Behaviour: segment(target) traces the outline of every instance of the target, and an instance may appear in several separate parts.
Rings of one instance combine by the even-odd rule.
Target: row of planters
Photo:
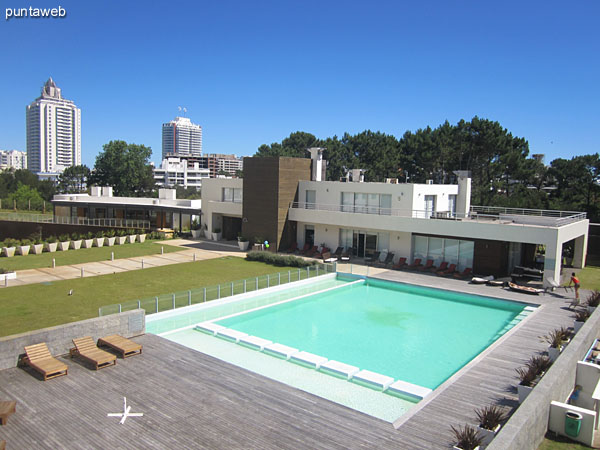
[[[48,252],[65,251],[70,249],[74,249],[109,246],[120,245],[127,243],[144,242],[146,238],[146,233],[137,234],[135,230],[132,229],[128,230],[111,230],[82,234],[74,233],[70,235],[66,234],[58,236],[49,236],[42,240],[40,235],[33,235],[28,239],[18,240],[9,238],[0,243],[1,251],[1,255],[5,257],[10,257],[16,255],[40,254],[45,251]]]
[[[593,291],[585,303],[575,311],[573,334],[569,328],[563,327],[552,330],[546,335],[540,338],[548,344],[547,355],[536,355],[531,357],[524,366],[516,369],[519,380],[517,388],[519,402],[521,404],[539,382],[570,341],[572,335],[578,331],[600,303],[600,291]],[[489,406],[475,412],[479,421],[479,427],[474,427],[468,424],[458,427],[450,426],[456,443],[455,448],[465,450],[474,450],[482,446],[488,445],[500,429],[502,423],[508,418],[498,406]]]

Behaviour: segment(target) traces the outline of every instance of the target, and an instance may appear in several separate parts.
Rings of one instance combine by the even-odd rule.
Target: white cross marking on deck
[[[107,416],[110,417],[122,417],[119,423],[123,424],[127,418],[128,417],[139,417],[143,416],[143,413],[132,413],[130,412],[131,408],[131,406],[127,406],[126,397],[124,397],[124,412],[122,413],[108,413]]]

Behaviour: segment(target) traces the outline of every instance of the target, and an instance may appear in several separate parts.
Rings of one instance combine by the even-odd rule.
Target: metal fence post
[[[191,290],[188,290],[188,305],[191,305],[192,297],[192,295]]]
[[[218,296],[217,294],[217,299],[220,299],[220,284],[216,287],[218,287],[218,293],[217,291]]]
[[[319,267],[317,264],[316,269],[316,276],[320,275],[319,274]]]
[[[173,305],[172,309],[176,309],[176,295],[174,294],[172,294],[172,307]]]
[[[282,284],[281,283],[281,274],[282,273],[278,272],[278,285]]]
[[[257,276],[255,282],[256,280],[256,286],[255,290],[258,290],[259,283],[258,282],[258,278]]]
[[[267,288],[271,287],[270,286],[270,277],[267,273]]]
[[[288,283],[292,282],[291,281],[291,270],[288,270]]]
[[[310,278],[310,268],[308,265],[307,270],[307,279]]]
[[[300,281],[301,277],[301,271],[299,267],[298,269],[298,281]]]
[[[102,308],[99,308],[99,317],[102,316]]]
[[[142,258],[141,263],[141,268],[144,269],[144,261]]]
[[[206,288],[203,288],[203,302],[206,302]]]
[[[159,302],[158,297],[155,297],[156,311],[156,313],[158,313],[159,307]]]
[[[138,309],[141,309],[141,300],[139,300],[137,301],[138,305]]]
[[[234,294],[234,284],[232,281],[231,286],[231,296],[235,295]]]
[[[243,281],[243,285],[244,293],[248,292],[247,291],[247,281],[245,278]]]
[[[81,278],[85,277],[84,276],[84,269],[85,268],[81,267]]]
[[[117,305],[120,307],[118,309],[120,314],[122,311],[122,304]]]

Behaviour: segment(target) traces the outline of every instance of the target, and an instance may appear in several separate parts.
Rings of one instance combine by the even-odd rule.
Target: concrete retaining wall
[[[62,224],[49,223],[21,222],[0,220],[0,241],[8,238],[21,239],[29,238],[34,233],[41,233],[44,238],[52,235],[57,237],[64,234],[68,234],[77,233],[81,234],[90,232],[94,235],[100,231],[114,230],[116,228],[95,226]]]
[[[0,337],[0,370],[17,366],[20,355],[24,354],[24,347],[30,345],[46,342],[50,351],[54,355],[60,355],[68,353],[73,346],[72,339],[91,335],[94,341],[101,337],[113,334],[119,334],[125,337],[136,336],[145,333],[145,311],[139,309],[119,314],[115,314],[33,331],[4,337]]]
[[[552,401],[564,402],[570,394],[575,384],[576,378],[577,362],[584,358],[586,353],[597,337],[600,324],[600,308],[597,308],[548,371],[522,404],[518,408],[487,448],[491,450],[528,449],[534,450],[538,448],[546,433],[548,426],[550,407]]]

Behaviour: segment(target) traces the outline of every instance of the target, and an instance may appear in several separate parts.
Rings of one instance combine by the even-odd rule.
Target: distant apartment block
[[[14,150],[0,150],[0,170],[11,169],[27,169],[27,156],[26,152]]]
[[[243,158],[234,156],[233,154],[228,155],[226,154],[209,154],[208,156],[215,158],[217,162],[217,173],[220,171],[224,171],[228,173],[233,176],[239,170],[243,170]]]
[[[60,173],[67,167],[81,164],[81,111],[73,102],[62,97],[61,89],[57,87],[53,79],[49,78],[42,88],[41,96],[26,107],[27,168],[39,175]]]
[[[209,168],[202,167],[197,158],[191,158],[187,159],[174,156],[169,156],[164,159],[159,167],[153,169],[154,177],[157,184],[163,187],[172,187],[179,186],[200,188],[202,184],[202,179],[211,177]]]
[[[202,126],[192,123],[190,119],[185,117],[177,117],[173,120],[163,124],[162,131],[162,156],[163,160],[170,156],[193,156],[200,157],[202,153]]]

